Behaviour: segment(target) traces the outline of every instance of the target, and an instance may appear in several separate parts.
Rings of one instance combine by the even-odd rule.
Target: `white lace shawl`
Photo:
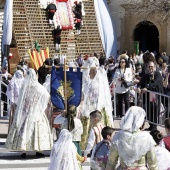
[[[15,119],[14,117],[16,123],[17,131],[25,140],[27,142],[29,142],[31,134],[33,133],[34,127],[34,122],[36,122],[41,119],[47,107],[50,97],[50,96],[46,89],[38,82],[35,71],[34,70],[30,68],[27,72],[27,75],[24,82],[22,87],[20,93],[18,100],[18,103],[15,114]]]
[[[8,98],[10,101],[11,102],[17,104],[19,95],[20,94],[20,90],[22,86],[24,81],[23,72],[21,70],[17,70],[14,74],[13,78],[12,79],[8,85],[7,87],[7,91],[6,94]]]
[[[95,110],[100,110],[104,107],[112,125],[113,127],[113,119],[112,112],[113,108],[112,107],[111,96],[108,82],[106,72],[103,68],[99,67],[99,62],[97,58],[95,57],[89,57],[88,60],[86,60],[83,66],[83,67],[87,67],[87,69],[83,70],[82,92],[84,96],[84,99],[82,103],[82,116],[90,117],[89,116],[90,112],[94,111]],[[95,76],[93,79],[90,79],[89,73],[91,68],[92,67],[96,67],[97,71],[96,75]]]
[[[158,146],[157,145],[155,149],[156,151],[156,155],[157,157],[159,170],[168,170],[166,169],[170,168],[170,152],[165,148]]]
[[[136,106],[133,106],[129,108],[126,113],[125,116],[122,117],[120,124],[120,128],[123,130],[131,132],[135,132],[139,130],[140,127],[141,129],[142,124],[143,126],[144,120],[146,115],[145,110],[140,107]]]
[[[72,142],[72,136],[70,132],[68,130],[64,129],[60,132],[60,133],[58,141],[54,143],[54,145],[51,151],[50,159],[51,161],[48,170],[79,170],[78,161],[77,163],[76,154],[77,153],[75,145]]]
[[[118,151],[119,156],[123,159],[124,163],[128,166],[132,166],[135,161],[140,160],[141,157],[146,154],[149,150],[156,145],[156,144],[152,137],[148,132],[144,131],[140,131],[140,129],[139,129],[142,125],[143,124],[146,113],[145,112],[142,108],[135,106],[131,106],[133,107],[129,108],[125,115],[122,119],[120,125],[120,126],[122,130],[117,133],[114,137],[112,141],[113,145],[116,145],[116,147]]]

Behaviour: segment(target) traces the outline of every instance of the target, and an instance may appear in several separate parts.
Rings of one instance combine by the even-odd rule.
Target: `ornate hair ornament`
[[[158,133],[157,136],[158,139],[162,139],[163,137],[161,133]]]

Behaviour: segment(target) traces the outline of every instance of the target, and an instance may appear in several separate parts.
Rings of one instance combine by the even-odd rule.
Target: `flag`
[[[35,49],[31,51],[30,49],[28,52],[29,53],[32,65],[32,67],[36,70],[38,70],[43,64],[46,59],[49,58],[49,48],[48,47],[44,50],[40,50],[40,52],[39,52]]]
[[[4,55],[5,52],[5,45],[8,46],[10,46],[12,38],[12,33],[13,17],[13,0],[6,0],[4,11],[4,15],[3,28],[3,32],[2,36],[3,34],[2,41],[2,51]],[[5,54],[5,55],[7,58],[9,54]]]
[[[82,83],[82,73],[79,67],[78,69],[77,67],[77,71],[73,71],[73,68],[71,67],[70,66],[69,71],[66,72],[66,76],[67,82],[66,81],[67,91],[67,105],[74,105],[77,107],[80,103],[81,99]],[[64,72],[62,67],[61,66],[58,70],[54,67],[52,67],[51,76],[51,100],[54,106],[60,109],[64,109],[65,107],[64,86]]]

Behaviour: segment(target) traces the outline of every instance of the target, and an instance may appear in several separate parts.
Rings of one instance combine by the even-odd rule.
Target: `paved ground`
[[[50,162],[50,151],[44,151],[43,153],[45,154],[45,158],[36,158],[35,153],[36,152],[28,152],[27,155],[26,159],[22,159],[20,156],[22,152],[12,151],[9,150],[5,148],[5,143],[8,130],[8,121],[6,118],[2,117],[0,119],[0,170],[2,169],[7,170],[47,170]],[[90,161],[89,159],[84,163],[82,165],[83,170],[90,170]]]
[[[20,156],[21,152],[14,152],[6,149],[5,147],[5,143],[6,139],[4,138],[0,138],[0,169],[9,170],[47,170],[50,162],[50,151],[44,151],[43,153],[45,154],[45,158],[36,158],[35,153],[36,152],[28,152],[27,155],[26,159],[22,159]],[[90,162],[88,158],[87,162],[86,162],[82,164],[83,170],[90,170],[89,162]]]
[[[45,158],[36,158],[35,153],[36,152],[28,152],[27,155],[26,159],[21,159],[20,154],[21,156],[21,152],[14,152],[6,149],[5,147],[5,143],[8,130],[8,121],[7,119],[3,117],[4,118],[0,118],[0,170],[2,169],[7,170],[47,170],[50,160],[50,151],[48,151],[42,152],[45,154]],[[89,163],[90,165],[90,160],[88,159],[83,165],[82,163],[83,170],[90,170],[90,168]],[[119,120],[114,120],[115,128],[119,128]],[[158,127],[159,130],[164,134],[165,134],[164,128]],[[147,129],[148,125],[147,122],[145,126]]]

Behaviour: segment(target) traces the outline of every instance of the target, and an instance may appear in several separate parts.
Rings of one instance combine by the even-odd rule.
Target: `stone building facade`
[[[128,11],[132,10],[132,5],[138,3],[142,4],[143,3],[148,3],[149,0],[108,0],[111,15],[113,20],[115,32],[115,40],[117,40],[117,48],[118,52],[120,52],[125,49],[130,53],[133,53],[133,47],[134,41],[139,41],[139,44],[140,50],[147,51],[145,50],[161,52],[166,51],[170,56],[170,18],[163,22],[161,20],[161,14],[156,12],[148,17],[147,15],[146,17],[145,11],[141,12],[142,10],[138,13],[129,13]]]

